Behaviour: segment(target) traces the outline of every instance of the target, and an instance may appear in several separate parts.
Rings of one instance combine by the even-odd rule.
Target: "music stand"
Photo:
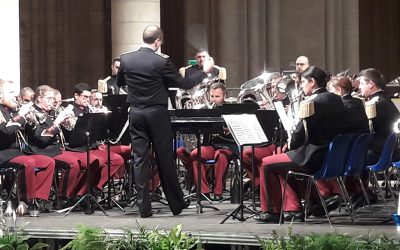
[[[128,112],[127,95],[110,95],[108,96],[104,96],[104,106],[106,106],[110,112],[112,113],[108,114],[109,121],[113,121],[108,125],[109,130],[109,138],[118,138],[120,134],[124,128],[124,124],[128,121]],[[129,133],[126,129],[120,140],[122,145],[128,145],[131,143]]]
[[[195,134],[197,142],[196,146],[198,154],[197,155],[197,177],[194,178],[197,178],[196,197],[196,205],[198,214],[203,213],[203,208],[210,208],[218,211],[219,209],[215,207],[201,204],[201,197],[203,197],[212,204],[212,201],[207,198],[201,191],[201,134],[217,133],[221,133],[223,131],[222,127],[223,121],[220,116],[220,112],[214,109],[184,109],[178,110],[170,111],[170,116],[176,117],[171,120],[172,126],[175,131],[179,131],[184,134]],[[183,198],[188,198],[193,195],[190,195]]]
[[[116,200],[111,197],[111,168],[110,164],[111,158],[111,150],[110,139],[108,135],[108,138],[106,139],[107,151],[107,162],[108,178],[107,183],[108,187],[107,192],[107,197],[106,197],[99,202],[100,203],[106,200],[107,200],[107,204],[106,202],[107,207],[106,208],[110,209],[112,208],[112,204],[110,203],[114,203],[121,211],[125,212],[124,208],[119,204],[118,204]],[[109,129],[107,129],[107,134],[109,135]]]
[[[69,143],[69,147],[80,147],[86,145],[87,161],[87,179],[86,179],[88,187],[87,188],[87,193],[75,204],[70,208],[64,216],[66,216],[76,207],[85,200],[86,204],[85,214],[91,214],[93,213],[91,201],[93,201],[102,211],[107,217],[108,215],[106,212],[93,196],[92,191],[92,187],[90,179],[90,149],[92,144],[98,140],[105,139],[106,134],[107,130],[107,125],[106,116],[102,113],[85,113],[83,116],[79,117],[76,123],[71,135],[71,139]]]
[[[265,145],[268,141],[262,128],[259,123],[255,114],[243,114],[241,115],[223,115],[223,117],[240,150],[240,174],[239,197],[240,203],[238,207],[231,212],[222,220],[220,224],[222,224],[230,217],[237,219],[242,222],[258,213],[243,204],[243,148],[246,146],[258,146]],[[244,210],[246,210],[253,215],[244,219]],[[254,165],[253,168],[254,171]]]

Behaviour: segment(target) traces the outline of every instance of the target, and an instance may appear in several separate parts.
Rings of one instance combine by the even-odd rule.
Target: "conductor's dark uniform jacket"
[[[130,128],[130,133],[132,141],[135,182],[138,193],[138,203],[141,216],[146,217],[150,216],[151,210],[150,198],[148,192],[148,180],[150,173],[150,143],[155,152],[158,171],[162,182],[162,186],[173,214],[179,214],[185,206],[182,191],[179,186],[173,157],[172,142],[173,135],[167,106],[168,100],[168,87],[177,87],[185,89],[190,89],[207,77],[206,73],[200,71],[190,76],[183,78],[167,56],[162,54],[156,53],[151,47],[141,47],[137,51],[125,53],[121,55],[121,63],[118,74],[117,81],[117,86],[128,85],[128,94],[127,101],[131,107],[129,114]]]

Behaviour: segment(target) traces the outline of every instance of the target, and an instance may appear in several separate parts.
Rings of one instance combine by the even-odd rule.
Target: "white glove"
[[[209,73],[212,69],[214,65],[214,59],[211,57],[206,57],[203,63],[203,70],[204,72]]]
[[[62,123],[66,118],[67,117],[65,112],[61,112],[56,118],[53,123],[58,126],[61,124],[59,123]]]
[[[71,104],[67,106],[64,110],[60,112],[56,118],[53,123],[58,126],[66,119],[71,112],[74,112],[72,111],[73,109],[73,104],[72,106]]]
[[[34,103],[30,102],[26,104],[24,104],[22,105],[18,112],[18,115],[23,116],[24,116],[29,113],[33,104]]]

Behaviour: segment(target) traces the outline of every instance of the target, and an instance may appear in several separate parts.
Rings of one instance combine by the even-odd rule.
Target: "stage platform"
[[[178,224],[182,224],[184,231],[200,237],[203,242],[211,244],[238,245],[244,246],[259,245],[255,236],[270,238],[274,230],[280,235],[286,235],[289,223],[281,225],[275,224],[265,224],[257,223],[252,217],[243,222],[229,218],[224,224],[220,224],[227,214],[238,206],[226,201],[222,203],[214,203],[214,207],[220,208],[220,212],[205,208],[203,214],[197,214],[196,208],[192,205],[179,216],[173,216],[168,207],[157,202],[153,202],[153,209],[160,211],[152,217],[143,219],[138,216],[138,207],[127,207],[125,213],[116,208],[106,211],[110,216],[105,216],[100,210],[91,215],[86,215],[82,212],[72,212],[67,216],[56,212],[42,213],[37,217],[26,216],[17,218],[17,224],[30,223],[23,229],[31,238],[52,239],[71,239],[76,234],[78,224],[105,228],[109,234],[117,236],[122,234],[125,227],[135,231],[141,226],[151,230],[156,228],[161,229],[169,229]],[[311,217],[307,223],[293,223],[293,230],[295,234],[325,233],[334,231],[354,236],[386,234],[387,236],[397,238],[396,228],[382,205],[374,207],[377,212],[373,216],[365,207],[358,210],[358,220],[353,223],[347,215],[340,215],[335,211],[331,212],[334,228],[332,229],[326,219]],[[392,205],[391,209],[395,211]]]

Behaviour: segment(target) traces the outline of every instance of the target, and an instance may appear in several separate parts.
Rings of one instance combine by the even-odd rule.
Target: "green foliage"
[[[370,234],[366,237],[359,237],[354,239],[350,236],[337,233],[313,234],[306,236],[301,236],[297,234],[293,234],[290,226],[287,236],[280,236],[273,230],[272,239],[264,239],[257,237],[258,241],[261,245],[261,249],[266,250],[362,250],[387,250],[400,249],[400,243],[388,238],[385,236],[372,237]]]
[[[48,244],[42,243],[37,243],[35,244],[31,247],[29,247],[28,242],[27,243],[28,237],[26,236],[22,236],[16,233],[5,233],[0,239],[0,249],[3,250],[32,250],[43,249],[48,247]]]
[[[106,239],[106,249],[109,250],[179,250],[194,249],[197,245],[197,249],[202,249],[199,239],[196,239],[191,236],[186,234],[182,232],[182,225],[178,225],[173,227],[170,232],[162,231],[156,229],[152,231],[147,231],[141,226],[137,235],[130,230],[126,228],[124,236],[116,239]]]
[[[92,227],[81,225],[79,226],[78,227],[78,232],[75,238],[68,243],[67,245],[62,248],[62,250],[83,250],[81,249],[90,250],[96,250],[105,249],[104,238],[104,230],[100,228],[96,227]]]
[[[61,249],[68,250],[103,250],[176,250],[203,249],[200,239],[182,232],[182,225],[177,225],[169,231],[155,229],[149,231],[140,226],[138,232],[134,232],[128,228],[124,230],[125,233],[120,237],[112,237],[108,236],[103,229],[95,227],[80,226],[79,231],[75,238]],[[279,235],[274,230],[271,239],[264,239],[256,236],[261,246],[261,249],[268,250],[379,250],[389,250],[400,249],[400,243],[385,236],[372,236],[370,235],[353,238],[351,236],[337,233],[315,234],[304,236],[293,233],[290,226],[287,235]],[[6,241],[0,241],[0,249],[18,249],[23,250],[28,249],[27,244],[19,248],[3,248],[3,243],[12,241],[8,240]],[[26,238],[22,237],[18,239],[21,242],[26,242]]]

